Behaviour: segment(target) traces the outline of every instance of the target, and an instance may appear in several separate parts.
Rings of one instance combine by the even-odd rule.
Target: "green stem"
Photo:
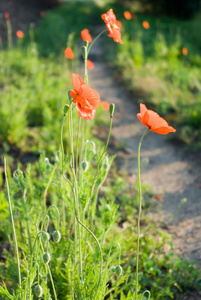
[[[140,170],[140,152],[142,141],[145,136],[148,132],[150,128],[148,128],[143,135],[140,140],[138,147],[138,184],[139,202],[138,218],[137,223],[137,242],[136,259],[136,275],[135,300],[137,300],[138,296],[138,273],[139,257],[140,239],[140,221],[142,205],[142,192],[141,187]]]
[[[28,237],[30,252],[31,254],[32,252],[32,245],[30,232],[29,219],[27,217],[27,211],[26,198],[26,194],[27,190],[24,190],[23,195],[24,204],[26,209],[26,222]]]
[[[90,50],[93,45],[101,35],[108,31],[106,28],[105,30],[104,30],[99,34],[98,34],[94,40],[93,40],[88,49],[87,54],[88,55],[90,51]]]
[[[44,207],[46,210],[46,199],[48,190],[52,179],[55,171],[56,169],[57,164],[55,162],[55,165],[52,172],[47,185],[45,189],[43,199],[44,203]]]
[[[64,168],[64,153],[63,138],[63,133],[64,123],[65,115],[63,115],[61,129],[61,135],[60,133],[61,137],[61,148],[62,162],[62,174],[63,176]]]
[[[9,186],[7,175],[6,159],[4,156],[4,167],[6,183],[7,189],[8,199],[10,214],[12,227],[14,239],[14,242],[16,254],[17,260],[18,270],[19,284],[20,289],[21,287],[21,278],[20,263],[18,250],[17,239],[15,229],[13,214],[12,210],[11,201],[10,195]]]

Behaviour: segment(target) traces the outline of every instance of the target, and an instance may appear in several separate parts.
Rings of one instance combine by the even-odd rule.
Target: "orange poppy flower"
[[[10,16],[9,17],[9,12],[6,11],[4,14],[5,19],[8,20]]]
[[[122,40],[121,39],[120,27],[117,22],[115,14],[114,14],[112,9],[110,9],[106,14],[102,14],[101,17],[104,21],[106,24],[106,28],[107,28],[109,32],[108,36],[114,38],[112,39],[116,42],[120,42],[118,43],[123,44]]]
[[[142,124],[146,125],[150,130],[155,132],[161,134],[165,135],[171,132],[175,132],[176,130],[172,127],[168,125],[168,123],[155,112],[151,110],[148,110],[144,104],[140,104],[140,113],[137,114],[138,119],[140,120]]]
[[[90,44],[92,42],[92,38],[90,34],[88,29],[83,29],[81,32],[81,37],[83,41],[88,41]]]
[[[184,47],[183,49],[182,47],[182,54],[185,56],[189,55],[188,54],[188,49]]]
[[[16,33],[16,36],[21,39],[22,38],[24,38],[24,33],[20,30],[19,29]]]
[[[108,112],[110,108],[110,104],[106,101],[102,101],[101,105],[104,110],[108,110]]]
[[[64,52],[64,53],[66,57],[66,58],[71,59],[75,58],[74,57],[74,55],[73,50],[69,47],[67,47]]]
[[[142,24],[145,29],[149,29],[150,27],[150,25],[148,21],[143,21],[143,23]]]
[[[91,60],[87,60],[87,68],[90,69],[94,69],[94,64]]]
[[[73,91],[70,92],[70,96],[75,99],[72,101],[77,104],[76,105],[79,116],[87,120],[92,119],[94,118],[96,110],[98,107],[100,103],[100,98],[98,93],[93,89],[90,86],[86,85],[84,80],[77,74],[72,74],[72,79]]]
[[[128,11],[124,11],[124,16],[127,20],[131,20],[132,18],[132,14]]]
[[[46,11],[41,11],[40,14],[41,17],[45,17],[46,15]]]

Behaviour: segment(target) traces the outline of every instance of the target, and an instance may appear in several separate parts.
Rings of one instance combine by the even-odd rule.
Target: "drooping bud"
[[[42,297],[43,293],[43,289],[41,285],[36,285],[34,288],[34,293],[38,298]]]
[[[82,55],[84,60],[88,59],[87,58],[87,47],[85,46],[84,45],[81,49]]]
[[[119,265],[118,264],[115,268],[116,275],[119,276],[122,274],[122,267]]]
[[[63,115],[66,116],[67,112],[68,112],[69,106],[70,105],[66,104],[65,103],[63,111]]]
[[[103,165],[104,169],[107,170],[109,165],[108,158],[108,156],[106,156],[105,159],[105,161]]]
[[[88,170],[89,164],[87,161],[82,161],[81,165],[83,172],[86,172]]]
[[[115,108],[115,104],[110,104],[110,117],[113,117],[114,112]]]
[[[87,140],[86,143],[87,145],[90,144],[92,145],[91,150],[95,155],[96,153],[96,146],[94,142],[95,141],[89,140]]]
[[[47,252],[46,251],[43,255],[43,260],[45,264],[48,264],[50,262],[51,258],[50,254]]]
[[[49,241],[50,237],[49,233],[45,232],[42,232],[42,241],[45,243]]]
[[[59,243],[60,239],[61,239],[61,235],[60,231],[54,231],[53,234],[53,239],[55,243]]]

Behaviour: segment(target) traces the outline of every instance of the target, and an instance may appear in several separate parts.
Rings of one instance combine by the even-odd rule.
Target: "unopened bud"
[[[118,264],[115,268],[116,275],[119,276],[122,274],[122,267],[119,265]]]
[[[115,108],[115,104],[110,104],[110,117],[113,117],[114,112]]]
[[[85,61],[87,58],[87,47],[85,46],[84,45],[81,49],[82,55]]]
[[[45,243],[49,241],[50,237],[50,235],[46,232],[42,232],[42,241]]]
[[[87,47],[88,47],[89,43],[88,41],[84,41],[84,46]]]
[[[36,285],[34,288],[34,293],[38,298],[42,297],[43,293],[43,289],[41,285]]]
[[[83,172],[86,172],[88,170],[89,164],[87,161],[82,161],[81,165]]]
[[[109,165],[108,160],[108,156],[106,156],[105,159],[105,161],[103,165],[104,169],[107,170]]]
[[[53,234],[53,239],[55,243],[59,243],[60,239],[61,239],[61,235],[60,231],[54,231]]]
[[[45,264],[48,264],[50,262],[51,258],[50,254],[46,252],[43,254],[43,260]]]
[[[96,154],[96,146],[94,142],[95,141],[89,140],[87,140],[86,143],[87,145],[90,144],[92,145],[92,148],[91,149],[94,154]]]
[[[69,106],[70,105],[66,104],[65,103],[63,111],[63,115],[66,116],[67,112],[68,112]]]

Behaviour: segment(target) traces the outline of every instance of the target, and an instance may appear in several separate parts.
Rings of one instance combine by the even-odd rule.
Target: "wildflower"
[[[73,88],[74,90],[70,92],[70,96],[75,99],[72,102],[76,103],[78,114],[83,118],[87,120],[92,119],[93,119],[95,115],[95,111],[98,107],[100,103],[100,98],[98,93],[93,89],[87,85],[86,85],[84,80],[77,74],[72,74],[72,82]]]
[[[188,49],[184,47],[183,49],[182,47],[182,54],[185,56],[189,55],[188,54]]]
[[[148,110],[144,104],[140,104],[140,113],[137,114],[138,119],[140,120],[142,124],[146,125],[150,130],[155,132],[161,134],[165,135],[171,132],[175,132],[176,130],[172,127],[167,125],[169,124],[155,112],[151,110]]]
[[[150,29],[150,25],[148,21],[143,21],[143,23],[142,24],[145,29]]]
[[[124,11],[124,16],[127,20],[131,20],[132,18],[132,14],[128,11]]]
[[[9,12],[6,11],[4,14],[5,19],[8,20],[9,20],[9,16],[10,18],[9,13]]]
[[[92,38],[90,34],[88,29],[83,29],[81,32],[81,37],[83,41],[88,41],[90,44],[92,42]]]
[[[112,39],[116,42],[120,42],[118,43],[123,44],[122,39],[121,41],[121,36],[119,24],[117,22],[115,14],[114,14],[112,9],[110,9],[106,14],[102,14],[101,17],[104,21],[106,24],[106,28],[107,28],[109,32],[108,36],[114,38]]]
[[[109,103],[106,101],[102,101],[101,105],[104,110],[108,110],[109,112],[110,107]]]
[[[40,14],[41,17],[45,17],[46,15],[46,11],[41,11]]]
[[[90,69],[94,69],[94,64],[91,60],[87,60],[87,68]]]
[[[22,38],[24,38],[24,34],[23,31],[19,30],[16,32],[16,36],[21,39]]]
[[[66,57],[66,58],[71,59],[75,58],[74,57],[74,55],[73,50],[69,47],[67,47],[64,52],[64,53]]]

